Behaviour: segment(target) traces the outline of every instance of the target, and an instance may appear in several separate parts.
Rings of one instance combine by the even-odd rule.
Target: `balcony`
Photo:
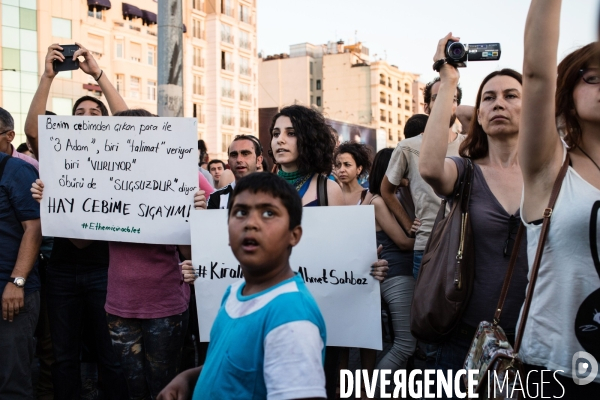
[[[405,108],[405,110],[410,111],[410,106],[406,105]]]
[[[222,115],[222,124],[224,125],[228,125],[233,126],[234,124],[234,117],[230,116]]]
[[[382,97],[381,99],[380,97],[380,103],[386,104],[386,99]]]
[[[251,76],[251,68],[247,67],[240,67],[240,71],[239,71],[241,75],[247,76]]]
[[[410,90],[409,89],[405,89],[405,93],[408,94],[410,94]]]
[[[240,127],[245,128],[250,128],[251,126],[250,119],[248,118],[241,118],[240,121]]]
[[[385,86],[386,84],[385,80],[380,80],[380,84]]]
[[[250,93],[246,93],[240,92],[240,101],[251,102],[252,100],[252,95]]]
[[[233,99],[234,97],[234,90],[230,89],[222,88],[221,93],[222,97]]]
[[[193,94],[196,95],[204,95],[205,91],[203,86],[198,84],[194,84],[193,87]]]
[[[251,48],[251,42],[242,40],[240,39],[239,43],[239,47],[243,49],[250,50]]]
[[[382,115],[381,117],[380,115],[380,120],[384,122],[386,122],[386,117]]]
[[[221,33],[221,41],[225,43],[233,44],[234,43],[234,39],[233,35],[232,35],[225,33]]]
[[[225,62],[222,62],[222,64],[221,69],[224,70],[233,72],[234,70],[234,64],[230,62],[229,63]]]

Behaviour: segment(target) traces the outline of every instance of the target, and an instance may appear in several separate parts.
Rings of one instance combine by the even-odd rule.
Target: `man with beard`
[[[395,194],[398,187],[401,183],[402,179],[406,178],[410,181],[411,194],[415,207],[416,217],[421,221],[421,225],[416,234],[414,253],[413,274],[415,279],[417,278],[423,254],[438,211],[441,204],[441,198],[437,196],[433,190],[423,179],[419,172],[419,157],[423,134],[399,142],[391,157],[390,162],[381,186],[382,197],[387,205],[406,232],[410,233],[413,222],[404,209]],[[452,116],[449,122],[448,139],[448,150],[445,157],[458,156],[459,147],[466,136],[454,132],[452,128],[457,118],[457,109],[461,102],[462,92],[461,88],[457,86],[457,91],[455,96]],[[429,114],[435,102],[440,84],[440,78],[436,77],[433,81],[427,84],[424,90],[425,113]],[[473,108],[463,106],[460,111],[462,115],[469,115]]]
[[[228,155],[229,153],[228,163],[235,177],[235,181],[219,190],[212,193],[208,200],[207,209],[227,209],[229,205],[229,197],[235,187],[237,181],[243,177],[257,171],[257,166],[262,163],[263,158],[262,153],[262,147],[258,139],[251,135],[238,135],[233,140],[229,148]]]

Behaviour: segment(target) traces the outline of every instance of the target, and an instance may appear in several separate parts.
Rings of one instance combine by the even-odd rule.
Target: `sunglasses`
[[[600,68],[587,68],[579,70],[579,74],[582,78],[585,83],[590,84],[599,84],[600,82]]]
[[[515,237],[517,233],[520,223],[519,218],[511,215],[509,220],[508,227],[508,236],[506,240],[505,240],[503,252],[504,257],[511,257],[515,242]]]

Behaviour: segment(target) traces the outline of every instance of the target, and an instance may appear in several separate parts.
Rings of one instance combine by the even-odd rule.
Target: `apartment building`
[[[70,44],[77,42],[87,47],[131,108],[144,108],[155,113],[157,109],[157,0],[129,0],[125,2],[113,0],[2,0],[1,14],[2,26],[2,43],[0,89],[0,104],[15,116],[17,137],[15,143],[24,141],[22,126],[43,70],[47,48],[51,43]],[[257,116],[256,0],[182,0],[183,14],[183,60],[184,116],[198,118],[198,137],[206,141],[211,157],[224,157],[228,144],[237,133],[257,134]],[[90,95],[105,100],[100,88],[92,78],[78,70],[59,73],[52,86],[47,107],[58,114],[70,114],[73,103],[79,96]]]
[[[419,75],[402,71],[382,60],[371,62],[368,49],[360,43],[345,45],[342,41],[320,45],[305,43],[290,46],[290,53],[270,56],[259,59],[259,109],[280,108],[286,105],[298,103],[318,108],[330,119],[374,128],[385,132],[385,146],[395,146],[399,140],[403,140],[403,129],[406,121],[418,108],[413,105],[422,103],[422,95],[418,81]]]

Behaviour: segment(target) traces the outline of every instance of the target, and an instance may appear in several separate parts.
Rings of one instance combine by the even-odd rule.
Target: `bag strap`
[[[570,157],[567,152],[565,160],[554,183],[551,194],[548,206],[544,211],[543,218],[543,222],[538,242],[538,246],[536,251],[536,255],[532,265],[530,281],[527,291],[520,322],[517,332],[514,347],[514,354],[518,354],[520,347],[532,299],[545,244],[547,237],[552,214],[565,176],[569,166]],[[512,251],[515,252],[515,247]]]
[[[327,180],[329,179],[321,174],[318,174],[317,185],[317,198],[319,206],[328,206],[327,187]]]
[[[473,185],[474,173],[474,166],[472,160],[469,158],[463,158],[463,160],[466,160],[466,169],[464,175],[464,181],[461,188],[460,197],[461,205],[461,209],[463,213],[468,213],[471,194],[471,190]]]
[[[525,225],[521,222],[519,226],[517,234],[509,263],[502,288],[501,293],[493,320],[493,325],[496,326],[499,324],[501,315],[508,292],[508,291],[518,256],[520,246],[525,229]]]
[[[7,155],[1,162],[0,160],[0,181],[1,181],[4,171],[6,165],[9,159],[13,157],[11,155]]]

